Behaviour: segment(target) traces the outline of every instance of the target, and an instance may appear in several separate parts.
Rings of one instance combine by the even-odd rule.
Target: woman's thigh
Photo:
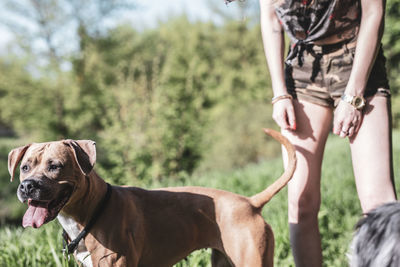
[[[364,111],[364,115],[362,123],[357,135],[353,137],[350,141],[354,173],[355,176],[357,189],[363,211],[366,212],[385,202],[392,201],[396,199],[393,181],[392,152],[390,98],[377,95],[368,99],[368,103]]]
[[[283,131],[283,133],[292,143],[296,147],[297,163],[297,167],[292,179],[289,183],[289,222],[293,223],[297,223],[301,212],[318,212],[320,200],[320,182],[322,158],[326,140],[330,130],[332,121],[332,108],[311,103],[304,101],[294,101],[294,105],[297,125],[297,131]],[[284,157],[286,162],[286,154]],[[308,209],[305,211],[302,208]]]

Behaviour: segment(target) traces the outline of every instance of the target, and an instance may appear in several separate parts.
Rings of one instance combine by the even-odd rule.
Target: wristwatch
[[[366,102],[364,97],[360,96],[354,96],[348,95],[344,93],[341,97],[341,100],[348,103],[352,105],[355,109],[360,110],[365,106]]]

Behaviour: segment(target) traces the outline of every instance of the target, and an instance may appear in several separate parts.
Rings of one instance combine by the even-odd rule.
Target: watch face
[[[365,104],[365,102],[363,98],[359,97],[355,97],[354,99],[354,103],[353,101],[355,107],[358,108],[362,108]]]

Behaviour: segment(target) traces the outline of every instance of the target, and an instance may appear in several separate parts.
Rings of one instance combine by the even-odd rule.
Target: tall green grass
[[[55,267],[78,266],[71,260],[69,263],[63,256],[61,251],[62,245],[61,232],[61,228],[55,220],[44,227],[37,230],[31,228],[27,229],[23,229],[22,227],[5,227],[0,230],[0,266],[9,267],[18,267],[22,266],[31,267]]]
[[[319,217],[322,240],[324,266],[335,267],[347,266],[347,253],[353,230],[354,225],[361,216],[361,211],[355,188],[348,145],[348,141],[337,137],[331,136],[328,141],[323,164],[323,173],[321,189],[322,195],[322,203]],[[37,229],[22,229],[22,227],[3,227],[0,231],[0,266],[77,266],[72,260],[69,262],[63,258],[61,251],[62,245],[61,228],[56,221]],[[213,172],[200,176],[189,177],[178,181],[173,181],[166,179],[163,183],[147,185],[148,188],[168,186],[194,185],[218,188],[249,196],[261,191],[276,179],[283,171],[281,158],[276,158],[228,172]],[[286,188],[269,202],[263,210],[263,216],[272,227],[275,235],[275,265],[287,267],[294,266],[293,259],[291,255],[287,219],[287,190]],[[210,250],[200,250],[193,253],[186,259],[177,264],[176,267],[210,266]],[[399,146],[396,141],[400,136],[398,132],[394,134],[394,150],[395,174],[398,174],[400,144]]]

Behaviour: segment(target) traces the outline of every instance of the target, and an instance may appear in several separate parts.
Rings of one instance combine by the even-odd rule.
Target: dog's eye
[[[23,165],[22,164],[21,169],[23,172],[28,172],[30,168],[28,165]]]
[[[58,170],[62,168],[62,165],[60,164],[58,165],[54,164],[50,164],[48,168],[49,171],[54,171]]]

